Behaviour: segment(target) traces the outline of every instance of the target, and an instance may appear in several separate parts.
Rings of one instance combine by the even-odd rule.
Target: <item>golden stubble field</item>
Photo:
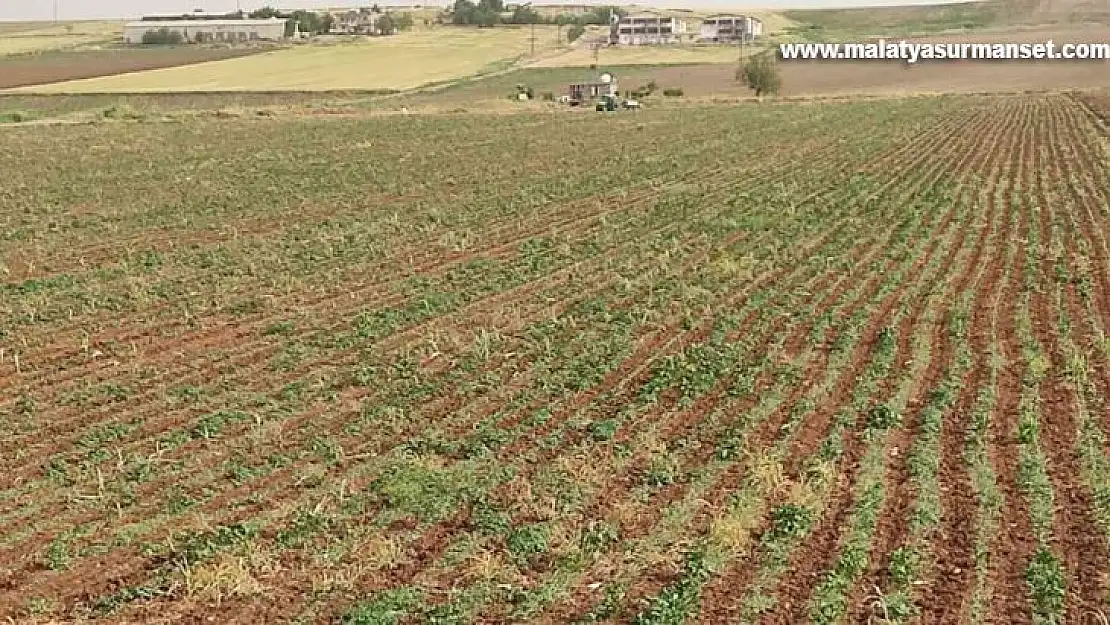
[[[231,91],[285,91],[403,89],[505,68],[532,52],[532,29],[525,27],[501,27],[494,29],[443,28],[419,28],[391,37],[368,38],[352,42],[307,44],[241,58],[153,70],[130,74],[65,82],[21,89],[41,93]],[[556,27],[540,26],[535,29],[535,50],[538,57],[558,46]]]
[[[112,43],[122,36],[122,23],[103,21],[87,21],[58,24],[39,22],[0,23],[0,55],[31,53],[57,49],[63,49]]]

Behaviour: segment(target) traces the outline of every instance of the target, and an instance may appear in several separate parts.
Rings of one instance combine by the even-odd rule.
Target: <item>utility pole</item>
[[[53,5],[53,19],[56,24],[59,20],[59,0],[54,0]]]
[[[738,39],[739,53],[739,65],[742,70],[744,61],[744,47],[747,31],[746,24],[743,20],[740,25],[740,30]],[[734,23],[734,29],[735,27],[735,21]]]
[[[531,24],[531,35],[530,39],[531,47],[531,56],[535,57],[535,15],[532,15],[532,2],[528,2],[522,6],[528,9],[529,17]]]

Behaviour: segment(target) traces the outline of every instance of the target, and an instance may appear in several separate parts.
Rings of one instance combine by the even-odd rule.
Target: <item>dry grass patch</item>
[[[265,591],[265,587],[254,575],[253,564],[249,559],[226,553],[218,554],[213,560],[193,568],[186,568],[183,573],[187,596],[218,605],[226,599],[260,595]]]

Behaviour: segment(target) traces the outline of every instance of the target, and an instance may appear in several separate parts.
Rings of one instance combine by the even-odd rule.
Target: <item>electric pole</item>
[[[59,20],[59,0],[54,0],[53,5],[53,19],[56,24]]]
[[[747,32],[746,21],[746,17],[744,22],[743,20],[740,25],[740,30],[738,39],[739,53],[739,65],[741,69],[743,68],[744,58],[744,46]]]
[[[537,17],[532,10],[532,2],[529,2],[521,6],[528,9],[528,17],[531,23],[531,35],[530,39],[531,49],[531,56],[535,57],[535,18]]]

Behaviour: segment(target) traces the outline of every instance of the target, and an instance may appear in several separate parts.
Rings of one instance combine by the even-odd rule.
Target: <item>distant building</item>
[[[549,14],[566,14],[576,16],[584,15],[594,10],[598,6],[579,4],[544,4],[533,7]]]
[[[194,20],[238,20],[247,19],[247,14],[241,10],[229,13],[212,13],[197,9],[190,13],[176,14],[148,14],[141,17],[141,21],[171,21]]]
[[[626,16],[619,19],[616,26],[617,34],[617,42],[622,45],[650,45],[673,44],[678,43],[681,36],[686,30],[686,21],[677,18],[645,13],[639,13]]]
[[[755,38],[762,37],[764,33],[763,28],[763,22],[757,18],[749,17],[748,19],[747,26],[749,38]]]
[[[748,16],[732,15],[720,15],[707,18],[702,23],[699,34],[699,41],[718,43],[725,43],[738,41],[742,38],[748,42],[763,35],[762,22],[756,18]]]
[[[160,19],[132,22],[124,26],[124,42],[130,44],[141,44],[146,33],[167,29],[168,31],[180,33],[185,41],[201,43],[212,42],[241,42],[259,40],[280,40],[286,37],[286,20],[277,18],[268,19],[198,19],[170,20]]]
[[[378,22],[382,14],[364,8],[357,10],[352,10],[332,13],[333,21],[331,32],[338,34],[376,34]]]

